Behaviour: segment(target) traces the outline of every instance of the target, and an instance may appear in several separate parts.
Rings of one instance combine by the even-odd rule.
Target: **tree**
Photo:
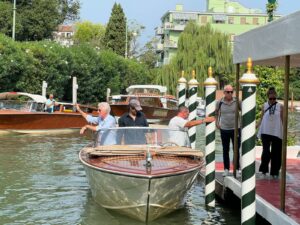
[[[82,43],[90,43],[92,46],[102,48],[102,45],[105,32],[105,28],[103,25],[99,24],[92,24],[94,23],[87,21],[83,21],[85,22],[80,22],[76,23],[76,30],[73,38],[76,44]]]
[[[266,5],[266,11],[268,15],[268,22],[271,22],[273,19],[274,10],[275,12],[278,6],[277,0],[268,0],[268,3]]]
[[[155,45],[156,45],[158,41],[155,38],[148,42],[147,42],[145,46],[144,45],[143,53],[140,54],[139,58],[140,62],[141,62],[148,66],[149,69],[151,69],[155,68],[157,60],[156,50]]]
[[[50,39],[54,30],[56,29],[58,25],[63,23],[63,22],[77,19],[78,17],[80,7],[79,0],[46,0],[48,1],[40,0],[17,0],[16,23],[16,40],[25,41],[33,41],[46,39]],[[4,13],[0,13],[0,24],[6,24],[5,29],[1,29],[1,32],[5,33],[6,35],[11,36],[12,30],[12,13],[13,5],[11,0],[7,0],[0,3],[0,12],[2,8]],[[9,10],[9,17],[5,16],[7,13]]]
[[[119,55],[123,56],[125,55],[126,35],[126,19],[122,8],[120,4],[115,3],[113,7],[111,15],[108,23],[106,29],[105,35],[103,40],[104,44],[104,45],[107,49],[111,50]]]
[[[223,33],[213,30],[209,24],[205,26],[199,26],[194,22],[189,22],[180,36],[178,42],[178,48],[176,56],[171,60],[170,64],[164,67],[162,72],[158,78],[158,82],[164,85],[167,85],[172,94],[175,94],[176,90],[177,82],[179,78],[180,71],[184,70],[188,76],[185,78],[191,79],[192,70],[195,70],[196,74],[196,78],[202,87],[207,75],[208,67],[211,66],[215,77],[219,80],[219,83],[228,83],[232,78],[232,70],[233,72],[231,46],[229,42],[229,36]],[[203,97],[204,93],[203,88],[200,88],[199,92]]]

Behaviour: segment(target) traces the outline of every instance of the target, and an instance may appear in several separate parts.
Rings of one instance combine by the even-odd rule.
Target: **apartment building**
[[[232,45],[234,41],[234,36],[245,32],[268,23],[268,15],[260,9],[256,9],[246,8],[237,1],[221,0],[207,0],[206,5],[206,12],[188,11],[183,11],[183,5],[176,5],[176,9],[168,11],[161,18],[162,23],[161,26],[156,28],[156,36],[160,36],[160,41],[157,45],[156,50],[158,57],[158,61],[157,66],[168,64],[170,60],[176,53],[179,36],[184,29],[187,23],[192,20],[201,25],[211,24],[211,27],[219,31],[229,34]],[[275,15],[273,19],[278,19],[280,15]]]

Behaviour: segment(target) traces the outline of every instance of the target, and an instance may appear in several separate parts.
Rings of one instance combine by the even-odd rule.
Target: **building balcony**
[[[169,23],[165,23],[164,25],[164,29],[167,30],[172,30],[183,31],[186,25],[187,24],[177,24]]]
[[[177,42],[168,40],[167,39],[164,43],[164,47],[167,48],[177,48]]]
[[[169,58],[165,57],[163,60],[163,65],[165,65],[169,64]]]
[[[165,46],[161,43],[157,43],[156,48],[156,52],[160,52],[163,51],[164,47]]]
[[[161,62],[156,62],[155,67],[162,67],[163,63]]]
[[[173,29],[174,26],[173,23],[166,22],[165,24],[164,22],[164,29],[169,30]]]
[[[164,33],[164,29],[161,27],[157,27],[156,30],[156,36],[163,35]]]

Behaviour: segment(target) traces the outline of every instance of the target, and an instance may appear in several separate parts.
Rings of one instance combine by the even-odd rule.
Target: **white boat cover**
[[[135,89],[156,89],[160,91],[160,93],[166,93],[167,91],[167,87],[159,85],[132,85],[130,86],[125,90],[128,92],[128,93],[133,91]]]
[[[12,99],[16,98],[20,96],[26,96],[30,98],[34,101],[38,103],[45,103],[47,99],[43,96],[35,94],[32,94],[20,92],[2,92],[4,93],[0,93],[0,100]]]
[[[291,67],[300,67],[300,43],[299,39],[300,35],[300,10],[294,13],[281,18],[272,22],[268,24],[244,33],[235,37],[234,42],[233,64],[243,63],[247,62],[248,57],[251,57],[254,65],[284,66],[285,62],[284,57],[288,55],[291,55],[290,61]]]

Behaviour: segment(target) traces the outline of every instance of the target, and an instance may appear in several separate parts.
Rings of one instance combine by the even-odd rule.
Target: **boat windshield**
[[[0,100],[0,109],[18,110],[23,111],[29,112],[38,111],[43,111],[44,107],[44,104],[42,103],[38,103],[31,100],[27,101],[17,100]]]
[[[141,145],[162,146],[181,146],[190,147],[190,144],[188,136],[187,131],[173,130],[166,128],[161,128],[139,127],[119,127],[117,128],[113,128],[109,129],[101,130],[96,134],[94,142],[94,146],[109,145]]]

